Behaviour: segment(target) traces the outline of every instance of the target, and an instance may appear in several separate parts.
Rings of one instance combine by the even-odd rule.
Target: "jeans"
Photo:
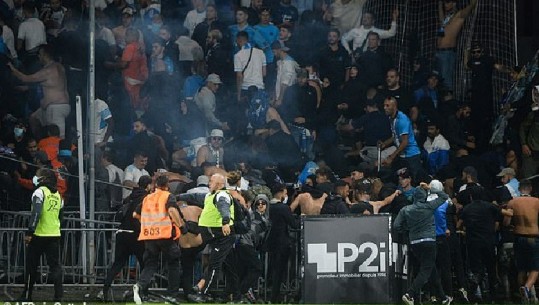
[[[456,59],[456,54],[455,50],[437,50],[436,55],[437,66],[439,70],[440,74],[443,79],[443,84],[448,90],[453,91],[453,83],[455,67]]]
[[[182,269],[182,274],[181,279],[184,296],[187,297],[188,294],[194,293],[193,289],[194,281],[194,272],[196,259],[198,255],[204,248],[202,245],[198,247],[190,248],[181,248],[181,258],[180,258]]]
[[[436,296],[441,300],[445,299],[445,295],[435,266],[436,254],[436,242],[422,242],[420,243],[411,245],[411,249],[412,255],[414,255],[418,263],[419,267],[418,273],[408,290],[408,294],[412,297],[417,298],[421,289],[422,289],[427,282],[429,282],[433,285],[432,294]]]

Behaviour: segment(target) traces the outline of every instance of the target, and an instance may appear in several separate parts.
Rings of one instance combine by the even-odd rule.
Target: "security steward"
[[[32,207],[28,230],[25,237],[26,251],[27,258],[26,265],[25,287],[21,299],[25,301],[31,301],[33,288],[35,283],[41,256],[44,252],[54,285],[54,301],[61,301],[63,295],[62,278],[62,272],[60,262],[60,242],[61,234],[60,230],[62,217],[63,201],[57,189],[57,180],[55,172],[50,169],[44,168],[39,168],[32,180],[37,189],[33,193],[31,198],[32,202]]]
[[[133,217],[140,219],[141,229],[138,240],[145,242],[145,251],[143,257],[144,267],[140,276],[138,283],[133,286],[134,300],[135,304],[142,304],[143,300],[147,299],[149,286],[153,276],[157,272],[158,266],[159,254],[163,253],[163,259],[167,262],[168,278],[168,284],[167,291],[168,297],[176,298],[180,283],[180,271],[179,267],[180,251],[177,241],[181,234],[180,229],[183,225],[175,198],[169,191],[169,181],[167,177],[163,175],[156,178],[156,187],[155,191],[145,197],[139,210],[134,212]]]
[[[233,202],[231,196],[225,188],[225,177],[221,174],[215,174],[210,177],[209,185],[210,193],[206,194],[204,201],[204,206],[199,221],[199,225],[204,243],[210,245],[209,265],[200,281],[193,289],[197,294],[190,300],[200,303],[206,302],[211,300],[208,293],[210,286],[216,282],[223,263],[231,250],[235,242],[235,237],[233,228],[234,208]]]

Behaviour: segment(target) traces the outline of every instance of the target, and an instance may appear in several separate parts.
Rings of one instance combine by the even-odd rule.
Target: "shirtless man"
[[[437,48],[436,57],[439,71],[444,80],[444,85],[449,91],[453,91],[453,81],[456,58],[456,49],[458,36],[464,24],[465,20],[475,8],[478,0],[471,0],[469,5],[462,9],[457,11],[457,0],[444,0],[438,2],[438,12],[440,24],[438,31]]]
[[[521,196],[515,198],[508,202],[507,208],[513,212],[512,218],[514,227],[513,233],[515,237],[514,244],[515,258],[518,271],[519,282],[524,285],[520,287],[520,293],[523,301],[528,304],[536,297],[533,288],[539,274],[539,230],[538,225],[539,199],[530,195],[532,191],[532,183],[528,180],[520,181],[519,189]]]
[[[53,59],[53,48],[49,45],[41,45],[38,56],[43,68],[34,74],[28,75],[21,72],[10,63],[8,65],[12,71],[13,75],[23,82],[30,83],[38,83],[42,86],[43,92],[43,97],[40,102],[40,108],[31,114],[29,122],[33,133],[36,137],[40,134],[41,127],[54,124],[58,126],[60,130],[60,138],[65,139],[65,118],[69,115],[70,111],[69,98],[67,90],[67,85],[64,67]]]
[[[293,213],[299,205],[302,215],[320,215],[320,212],[325,200],[328,195],[320,191],[316,192],[317,191],[311,192],[313,193],[307,191],[298,195],[290,205],[290,208]]]
[[[193,271],[196,258],[199,252],[203,250],[203,243],[201,235],[199,232],[198,224],[198,220],[202,211],[200,207],[193,205],[179,204],[182,218],[187,225],[187,233],[183,232],[179,239],[179,245],[182,252],[181,261],[183,270],[182,275],[182,286],[186,299],[188,295],[194,293],[193,288]]]

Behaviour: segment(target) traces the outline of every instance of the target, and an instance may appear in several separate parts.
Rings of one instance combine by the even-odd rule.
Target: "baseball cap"
[[[276,42],[273,42],[271,46],[272,50],[280,49],[281,50],[285,51],[285,52],[290,50],[291,49],[285,46],[285,45],[278,41],[274,41]]]
[[[132,16],[133,16],[135,12],[133,8],[129,7],[125,7],[122,11],[122,14],[126,14]]]
[[[211,82],[215,84],[222,84],[222,82],[218,74],[213,73],[209,75],[208,76],[206,80],[207,82]]]
[[[402,168],[397,171],[398,176],[404,179],[408,178],[412,178],[411,177],[410,173],[407,168]]]
[[[507,175],[516,176],[516,174],[514,170],[515,169],[509,168],[505,168],[501,170],[497,175],[499,177],[501,177]]]
[[[209,178],[205,175],[200,175],[197,179],[197,186],[208,186],[209,184]]]
[[[210,137],[219,137],[224,138],[224,134],[222,130],[218,129],[213,129],[210,134]]]

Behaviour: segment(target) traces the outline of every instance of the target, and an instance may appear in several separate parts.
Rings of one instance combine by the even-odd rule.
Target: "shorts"
[[[522,272],[527,271],[539,271],[539,238],[535,237],[529,237],[519,236],[515,235],[514,247],[517,270]]]
[[[70,104],[50,104],[44,109],[40,108],[31,115],[35,118],[40,122],[42,126],[53,125],[53,124],[58,126],[60,131],[60,138],[65,138],[65,121],[66,117],[70,114]]]

